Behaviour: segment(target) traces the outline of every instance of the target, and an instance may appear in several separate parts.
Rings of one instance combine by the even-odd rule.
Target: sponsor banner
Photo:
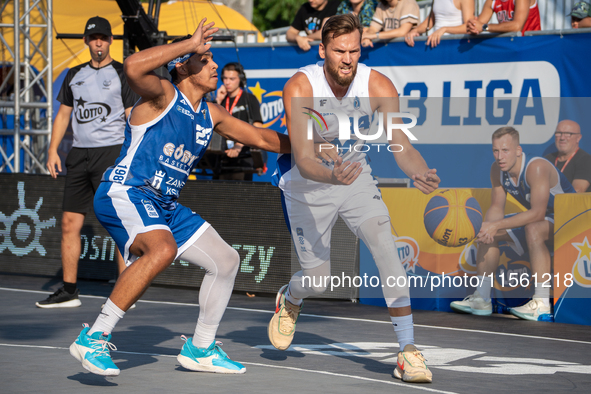
[[[554,149],[553,134],[558,121],[566,118],[578,121],[584,130],[591,129],[591,99],[587,98],[591,89],[591,79],[582,77],[588,74],[585,65],[591,63],[591,53],[579,51],[591,39],[591,33],[558,36],[553,35],[521,37],[473,38],[469,40],[445,40],[435,49],[422,47],[422,42],[412,49],[402,42],[383,44],[377,43],[374,48],[363,48],[360,61],[391,78],[400,95],[400,110],[417,116],[417,125],[411,129],[419,140],[414,142],[431,167],[437,168],[446,187],[491,187],[487,176],[492,158],[490,151],[490,136],[496,128],[506,125],[515,126],[522,134],[523,149],[530,155],[541,156]],[[285,115],[281,98],[284,84],[299,68],[321,60],[316,46],[304,54],[295,46],[253,47],[240,48],[240,57],[243,62],[248,80],[248,90],[258,98],[265,126],[281,132],[286,132]],[[389,163],[374,167],[374,174],[381,177],[406,177],[403,173]],[[214,48],[217,63],[221,66],[237,59],[233,48]],[[254,178],[268,182],[275,167],[275,155],[270,155],[268,162],[269,172],[263,177]],[[591,153],[591,138],[581,140],[581,147]],[[391,170],[379,174],[379,168]],[[449,160],[459,156],[464,160]]]
[[[588,305],[591,292],[591,192],[582,194],[568,194],[556,196],[554,248],[555,246],[554,263],[554,310],[555,321],[560,322],[582,324],[591,324],[591,312]]]
[[[462,298],[474,291],[476,268],[476,245],[474,241],[459,247],[445,247],[434,241],[427,233],[423,219],[425,208],[432,195],[425,195],[417,189],[381,188],[382,197],[389,210],[392,227],[392,233],[396,243],[399,257],[408,275],[414,307],[428,305],[421,298]],[[507,308],[518,305],[533,294],[533,286],[530,282],[521,287],[519,278],[530,278],[531,268],[528,255],[519,256],[508,246],[502,243],[500,261],[496,271],[486,274],[494,278],[493,296],[496,300],[496,310],[503,313]],[[360,255],[360,275],[379,276],[369,250],[362,244]],[[471,195],[478,201],[484,216],[490,205],[490,189],[468,189]],[[367,299],[371,303],[383,303],[381,290],[370,286],[360,287],[360,299]],[[525,209],[512,197],[508,196],[505,214],[521,212]],[[449,304],[442,303],[433,309],[449,310]]]
[[[291,248],[293,243],[285,225],[279,189],[270,185],[200,181],[188,181],[178,201],[200,214],[240,256],[240,265],[234,286],[234,290],[275,294],[280,287],[288,282],[292,274],[299,270],[298,260],[292,261]],[[3,198],[0,202],[0,271],[33,275],[48,275],[61,277],[61,232],[62,202],[65,177],[54,179],[47,175],[0,174],[0,188],[3,192]],[[116,244],[91,211],[87,216],[81,232],[81,251],[78,274],[79,279],[109,280],[116,277],[115,251]],[[335,271],[344,272],[348,277],[357,275],[355,261],[358,244],[355,237],[341,220],[335,228],[335,250],[333,257]],[[154,284],[200,287],[205,271],[199,267],[182,260],[177,260],[154,280]],[[324,293],[323,298],[357,299],[356,288],[340,288]],[[159,213],[150,200],[142,199],[138,209],[144,210],[149,217],[157,217]],[[239,200],[219,196],[241,196]]]

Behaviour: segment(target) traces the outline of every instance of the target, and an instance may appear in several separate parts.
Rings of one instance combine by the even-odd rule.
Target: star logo
[[[505,252],[503,252],[499,259],[499,267],[503,266],[506,269],[508,269],[509,262],[512,260],[506,256]]]
[[[104,123],[105,121],[106,123],[106,116],[104,116],[99,120]]]
[[[262,98],[263,94],[267,92],[267,91],[261,88],[260,84],[261,83],[257,81],[255,87],[249,88],[249,89],[254,96],[256,97],[260,104],[261,102],[262,104]]]
[[[591,260],[591,246],[588,241],[587,237],[585,237],[582,243],[577,243],[573,242],[572,244],[579,252],[577,259],[578,260],[582,258],[586,258],[587,260]]]
[[[80,98],[75,100],[78,106],[84,107],[84,104],[88,101],[82,100],[84,99],[80,97]]]

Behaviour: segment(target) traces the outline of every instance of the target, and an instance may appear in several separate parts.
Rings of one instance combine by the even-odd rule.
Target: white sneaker
[[[471,314],[481,316],[490,316],[492,313],[492,305],[491,300],[485,301],[479,293],[476,291],[471,295],[467,296],[463,301],[455,301],[450,304],[451,309],[455,311],[455,312]]]
[[[526,304],[522,306],[513,308],[510,309],[510,313],[522,319],[533,321],[539,321],[541,320],[550,321],[546,318],[551,314],[551,310],[550,306],[545,306],[542,300],[538,298],[534,298]]]

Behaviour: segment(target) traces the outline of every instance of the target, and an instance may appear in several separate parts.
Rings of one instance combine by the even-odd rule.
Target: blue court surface
[[[587,326],[521,321],[508,316],[477,317],[440,312],[414,311],[416,345],[422,349],[435,380],[430,384],[411,384],[399,381],[392,376],[398,347],[386,309],[340,301],[308,300],[304,307],[293,344],[287,351],[274,350],[267,338],[267,324],[274,309],[274,297],[257,295],[251,298],[242,293],[234,293],[217,336],[229,356],[245,365],[248,371],[242,375],[228,375],[191,372],[181,367],[176,358],[182,346],[181,335],[192,336],[198,315],[198,291],[193,289],[152,286],[116,328],[111,341],[118,347],[111,355],[121,371],[120,376],[107,378],[89,373],[69,353],[68,348],[80,331],[83,322],[93,323],[112,287],[105,282],[80,281],[82,307],[68,309],[37,309],[34,304],[62,285],[57,279],[0,274],[0,372],[2,393],[357,393],[369,392],[422,393],[501,393],[506,392],[589,393],[591,389],[591,336]]]

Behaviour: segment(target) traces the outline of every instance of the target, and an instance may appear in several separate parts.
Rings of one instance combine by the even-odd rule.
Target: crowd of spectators
[[[402,36],[410,47],[414,46],[414,38],[423,34],[429,34],[426,45],[434,48],[439,44],[443,35],[452,34],[466,34],[477,35],[485,32],[496,33],[521,32],[541,30],[541,20],[537,0],[486,0],[479,15],[475,15],[475,0],[433,0],[429,14],[422,22],[420,19],[419,6],[416,0],[308,0],[299,10],[292,24],[286,34],[286,41],[296,43],[304,51],[310,50],[310,42],[319,40],[323,24],[330,16],[351,13],[358,16],[364,29],[362,46],[372,46],[376,40],[388,40]],[[567,16],[571,16],[571,25],[573,29],[591,27],[590,3],[583,1],[576,2],[571,12]],[[489,23],[494,13],[499,23]]]

